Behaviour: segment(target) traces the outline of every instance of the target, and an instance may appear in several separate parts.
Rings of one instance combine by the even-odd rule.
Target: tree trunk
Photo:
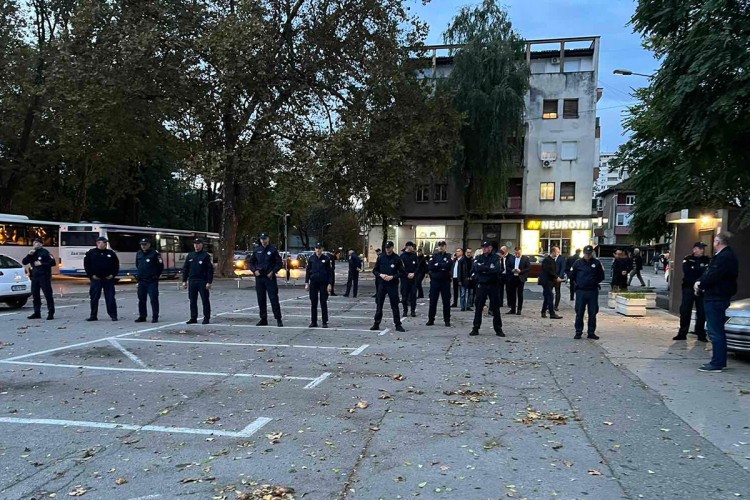
[[[465,250],[468,244],[468,237],[471,207],[473,180],[470,176],[469,179],[464,182],[464,193],[463,191],[464,199],[463,226],[462,231],[462,246]]]
[[[382,243],[381,248],[384,252],[385,250],[386,244],[388,240],[388,221],[387,217],[383,216],[381,217],[382,237]]]

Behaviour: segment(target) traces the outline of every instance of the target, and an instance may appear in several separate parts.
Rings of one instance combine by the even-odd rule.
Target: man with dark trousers
[[[377,298],[377,293],[379,286],[380,282],[376,278],[375,283],[375,285],[376,289],[375,294],[372,295],[372,298]],[[379,248],[378,247],[375,251],[376,255],[376,259],[375,262],[377,262],[377,260],[380,256],[382,252],[383,251]]]
[[[695,293],[704,295],[704,307],[706,316],[708,335],[712,344],[712,358],[710,362],[700,367],[698,371],[707,372],[721,372],[726,368],[727,360],[727,346],[725,324],[727,320],[726,311],[729,306],[731,297],[737,293],[738,267],[738,260],[730,244],[732,236],[730,232],[719,232],[713,240],[715,253],[708,267],[694,286]]]
[[[465,260],[463,276],[461,286],[462,297],[461,295],[462,310],[473,311],[475,300],[475,294],[476,284],[472,278],[472,273],[474,257],[473,249],[469,248],[466,248],[465,253]]]
[[[455,308],[458,307],[458,302],[460,295],[460,289],[462,281],[461,272],[465,263],[465,259],[462,248],[457,248],[453,256],[451,272],[453,289],[453,302],[451,307]]]
[[[523,294],[525,285],[530,269],[530,261],[528,257],[523,255],[520,247],[516,247],[514,255],[509,255],[506,259],[506,286],[508,290],[508,305],[510,309],[508,314],[512,314],[521,315],[523,304]]]
[[[33,242],[33,247],[23,259],[22,264],[30,266],[31,286],[34,313],[27,318],[30,319],[41,319],[41,293],[44,294],[48,312],[46,320],[53,320],[55,312],[53,293],[51,284],[52,268],[56,263],[54,258],[47,249],[43,248],[43,242],[41,238],[35,238]]]
[[[561,319],[562,317],[557,315],[554,305],[553,289],[562,281],[558,273],[558,269],[557,260],[559,256],[559,247],[553,246],[549,254],[542,260],[542,268],[538,283],[542,286],[544,298],[541,313],[541,318],[546,318],[548,310],[550,319]]]
[[[611,287],[613,292],[626,292],[628,288],[628,276],[632,268],[632,262],[627,256],[624,250],[620,249],[616,249],[614,259],[612,265]]]
[[[309,291],[309,295],[311,303],[311,322],[309,326],[311,328],[317,327],[317,311],[318,301],[320,301],[320,305],[322,317],[322,328],[328,328],[328,310],[327,303],[329,294],[333,286],[333,268],[331,260],[331,254],[324,253],[322,243],[315,244],[315,253],[308,259],[305,278],[305,289]]]
[[[481,327],[483,310],[486,302],[489,298],[489,307],[493,320],[493,327],[497,336],[504,337],[501,317],[499,309],[499,282],[503,267],[499,255],[493,252],[492,243],[485,241],[482,246],[483,253],[474,257],[472,268],[472,275],[477,287],[476,294],[476,308],[474,312],[473,327],[469,335],[474,336],[478,335]]]
[[[633,254],[631,261],[631,270],[629,275],[628,284],[629,287],[634,277],[637,277],[642,287],[645,287],[646,285],[641,275],[644,263],[639,248],[635,248]]]
[[[335,270],[336,262],[340,256],[340,251],[336,249],[336,251],[329,253],[332,268],[334,272],[333,276],[333,280],[331,288],[330,296],[338,296],[335,292]]]
[[[450,319],[451,315],[450,310],[451,306],[450,301],[451,275],[452,263],[450,255],[446,251],[446,241],[441,241],[437,243],[437,251],[433,254],[428,262],[428,267],[430,278],[428,321],[425,326],[433,326],[437,310],[437,302],[439,297],[442,297],[443,313],[443,318],[446,326],[451,327]]]
[[[401,259],[393,250],[395,244],[391,241],[386,242],[386,252],[382,254],[377,258],[373,271],[374,276],[379,283],[377,287],[376,310],[374,321],[374,325],[369,329],[375,331],[380,329],[380,325],[383,315],[383,309],[386,296],[388,296],[392,311],[395,328],[397,332],[404,332],[399,312],[399,277],[403,275],[403,264]]]
[[[568,257],[566,261],[566,275],[568,276],[568,280],[570,289],[570,300],[573,301],[575,297],[575,283],[572,278],[570,274],[576,261],[580,258],[581,249],[576,249],[574,254]]]
[[[99,300],[103,291],[107,312],[113,322],[118,320],[117,307],[115,296],[115,280],[119,272],[119,261],[115,252],[107,247],[108,241],[107,237],[99,236],[96,241],[96,247],[88,251],[84,258],[84,269],[90,281],[90,315],[87,321],[96,321],[98,317],[98,310]]]
[[[417,298],[424,298],[423,281],[425,277],[428,273],[428,269],[427,262],[428,258],[420,247],[417,251],[418,262],[419,266],[417,273],[416,287],[417,291]]]
[[[409,307],[411,310],[411,317],[416,317],[415,308],[416,310],[416,282],[419,265],[419,261],[415,251],[415,244],[409,240],[405,246],[405,250],[400,256],[404,269],[404,275],[401,281],[401,293],[403,309],[403,316],[407,318]]]
[[[709,265],[710,261],[709,257],[705,256],[705,250],[706,244],[702,242],[696,242],[693,247],[692,252],[683,259],[682,265],[683,277],[681,290],[682,296],[680,311],[680,325],[678,333],[672,340],[686,340],[692,316],[693,306],[695,304],[696,314],[695,332],[700,342],[708,342],[705,328],[706,321],[703,296],[694,292],[694,285],[701,277]]]
[[[593,256],[594,248],[589,245],[583,248],[583,258],[576,261],[570,275],[576,287],[576,298],[575,309],[576,313],[575,324],[575,339],[581,339],[584,325],[583,320],[586,310],[588,310],[588,338],[594,340],[600,339],[596,334],[596,316],[599,310],[598,299],[600,284],[605,278],[604,270],[600,261]]]
[[[160,276],[163,271],[164,267],[162,259],[159,253],[152,248],[150,240],[147,238],[140,239],[140,250],[137,252],[135,261],[136,267],[138,309],[139,315],[135,322],[145,322],[147,319],[147,306],[146,302],[147,296],[150,300],[152,313],[152,323],[157,323],[159,316],[159,291],[158,289]]]
[[[506,267],[505,267],[507,258],[509,253],[509,250],[507,246],[503,245],[498,249],[498,254],[502,268],[503,269],[500,276],[499,285],[499,303],[501,308],[504,307],[504,302],[506,293],[507,281]]]
[[[348,273],[346,291],[343,297],[349,297],[352,292],[354,292],[352,296],[356,298],[358,293],[358,284],[359,276],[362,266],[362,261],[359,257],[354,249],[350,249],[348,252]]]
[[[203,319],[202,324],[209,324],[211,315],[210,292],[214,275],[213,259],[204,248],[204,241],[200,238],[194,239],[194,252],[190,252],[187,256],[182,269],[182,279],[183,289],[188,289],[188,293],[190,310],[190,319],[185,323],[192,324],[197,323],[198,312],[197,303],[198,296],[200,295],[202,303],[203,313]]]
[[[563,281],[567,276],[566,259],[562,254],[559,247],[557,247],[557,257],[555,258],[556,270],[557,275],[560,279],[554,283],[554,310],[557,311],[559,310],[559,305],[561,298],[561,286]]]
[[[276,277],[283,265],[281,257],[276,247],[269,243],[269,235],[263,232],[260,236],[260,244],[255,247],[249,262],[249,268],[256,278],[256,292],[258,303],[260,319],[256,326],[268,326],[266,294],[270,300],[274,318],[276,319],[278,327],[283,327],[281,311],[278,294],[278,287]]]

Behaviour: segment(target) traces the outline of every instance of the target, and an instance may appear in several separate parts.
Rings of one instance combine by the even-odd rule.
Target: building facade
[[[616,157],[616,153],[601,153],[599,157],[599,166],[595,169],[594,182],[594,187],[593,194],[598,212],[602,210],[602,204],[601,193],[628,179],[629,177],[628,173],[614,168],[609,163]]]
[[[599,162],[599,131],[596,107],[602,92],[598,85],[599,37],[586,37],[527,41],[526,60],[530,68],[530,88],[526,97],[526,123],[523,154],[516,172],[510,176],[507,201],[481,219],[472,218],[468,228],[467,246],[477,249],[483,240],[496,241],[509,247],[521,246],[526,255],[547,252],[552,245],[559,245],[565,255],[592,242],[595,223],[592,201],[595,168]],[[437,241],[446,240],[450,249],[463,246],[463,225],[464,205],[462,188],[452,179],[424,179],[403,201],[400,224],[389,227],[388,236],[399,247],[409,240],[413,240],[428,253],[432,252]],[[439,57],[438,52],[456,47],[436,46],[427,48],[432,51],[432,66],[423,72],[425,78],[443,78],[449,75],[453,64],[452,56]],[[376,227],[370,235],[369,252],[371,256],[382,240],[382,230]]]
[[[636,243],[631,236],[632,228],[632,213],[636,200],[636,191],[630,187],[630,182],[626,180],[599,193],[598,198],[601,202],[601,212],[603,223],[601,234],[603,239],[597,243],[611,245],[632,245]]]

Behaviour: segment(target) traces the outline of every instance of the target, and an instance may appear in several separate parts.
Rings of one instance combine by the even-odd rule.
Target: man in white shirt
[[[463,253],[463,249],[457,248],[455,252],[453,261],[452,266],[452,270],[453,300],[451,307],[454,308],[458,306],[458,302],[460,281],[461,274],[460,267],[462,265]]]

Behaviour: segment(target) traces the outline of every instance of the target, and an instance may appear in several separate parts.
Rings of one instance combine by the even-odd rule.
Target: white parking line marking
[[[121,341],[136,342],[167,343],[184,344],[214,345],[225,346],[237,346],[260,347],[298,348],[331,350],[354,350],[354,348],[340,347],[304,345],[284,344],[252,343],[219,342],[215,341],[191,341],[169,340],[150,339],[128,338]]]
[[[259,305],[255,305],[255,306],[248,307],[246,308],[236,309],[232,311],[223,312],[216,315],[217,316],[221,316],[230,314],[234,313],[238,313],[244,311],[255,309],[259,307]],[[306,296],[300,296],[298,297],[294,297],[282,300],[279,301],[280,304],[286,302],[299,299],[304,297]]]
[[[140,366],[144,368],[148,368],[148,366],[139,358],[137,356],[126,349],[115,339],[108,339],[108,342],[116,348],[123,354],[130,359],[135,363]]]
[[[376,311],[376,308],[350,308],[341,310],[337,309],[337,311],[341,312],[345,312]],[[303,309],[310,310],[310,305],[306,306],[288,306],[282,307],[282,311],[290,309]],[[329,311],[333,308],[329,307]]]
[[[329,314],[329,319],[365,319],[370,320],[373,318],[370,316],[343,316],[335,314]],[[310,315],[284,314],[283,317],[310,317]]]
[[[56,306],[55,309],[62,309],[67,308],[78,307],[83,304],[77,304],[73,305],[70,305]]]
[[[351,353],[349,354],[352,356],[356,356],[362,353],[365,349],[369,347],[369,344],[364,344],[358,348]]]
[[[285,326],[281,327],[275,326],[263,326],[240,324],[225,324],[215,323],[206,326],[212,327],[224,327],[247,328],[260,328],[283,329],[321,330],[336,331],[368,332],[371,330],[333,327],[324,328],[320,327],[294,326]]]
[[[19,314],[18,312],[13,312],[9,313],[4,313],[0,314],[0,317],[5,316],[7,316]]]
[[[120,424],[102,422],[82,421],[65,420],[55,419],[34,419],[7,417],[0,417],[0,423],[21,424],[51,425],[69,427],[81,427],[100,428],[118,430],[147,431],[171,433],[178,433],[200,435],[208,435],[246,438],[251,436],[266,424],[272,421],[272,418],[260,417],[240,431],[235,432],[211,429],[204,429],[177,427],[171,427],[151,425],[142,425]]]
[[[332,374],[329,372],[325,372],[305,386],[304,389],[311,389],[315,387],[320,384],[330,376]]]
[[[390,328],[386,328],[386,329],[382,331],[377,335],[382,336],[384,335],[390,331]]]

